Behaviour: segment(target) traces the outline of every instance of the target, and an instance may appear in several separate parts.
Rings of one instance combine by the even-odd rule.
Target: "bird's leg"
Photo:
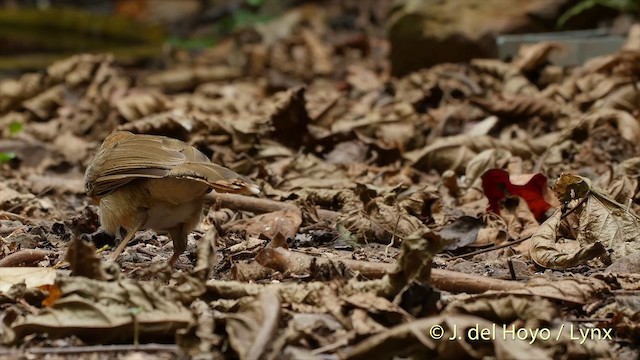
[[[136,224],[133,228],[129,230],[125,238],[121,241],[119,245],[116,249],[112,254],[110,258],[111,261],[115,261],[135,235],[142,227],[147,220],[147,216],[146,215],[142,217],[140,222]]]
[[[182,223],[168,231],[173,242],[174,252],[172,256],[169,261],[169,265],[172,266],[174,265],[180,255],[185,251],[187,244],[187,233],[185,224]]]

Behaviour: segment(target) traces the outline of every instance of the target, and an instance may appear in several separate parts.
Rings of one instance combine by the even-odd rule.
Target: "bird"
[[[152,229],[160,233],[168,233],[173,243],[174,251],[169,263],[172,267],[186,248],[188,234],[199,225],[206,194],[211,191],[244,194],[260,194],[260,188],[254,181],[231,170],[211,162],[207,156],[196,148],[178,139],[156,135],[136,134],[126,131],[115,131],[105,138],[100,148],[86,168],[84,180],[86,194],[98,202],[98,215],[101,227],[106,233],[117,237],[122,229],[126,230],[126,235],[117,248],[112,254],[110,260],[115,261],[138,230]]]

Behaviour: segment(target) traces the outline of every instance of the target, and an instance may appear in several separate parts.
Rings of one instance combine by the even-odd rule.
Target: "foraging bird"
[[[219,192],[244,193],[258,194],[261,190],[253,181],[226,168],[212,163],[207,156],[194,147],[182,141],[168,137],[151,135],[137,135],[124,131],[118,131],[109,135],[104,141],[99,151],[90,163],[85,172],[85,189],[88,195],[99,200],[99,217],[102,228],[111,235],[117,235],[122,227],[128,232],[110,259],[115,261],[138,230],[149,229],[167,232],[173,241],[174,252],[169,262],[172,266],[186,248],[187,236],[200,222],[205,195],[213,189]]]

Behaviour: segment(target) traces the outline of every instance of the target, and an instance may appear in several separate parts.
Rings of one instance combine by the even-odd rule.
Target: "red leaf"
[[[530,210],[534,215],[536,219],[540,220],[551,206],[544,197],[545,191],[547,191],[547,178],[543,175],[539,173],[532,175],[534,176],[526,175],[531,178],[525,184],[519,185],[513,184],[507,171],[500,169],[489,169],[482,176],[482,185],[485,195],[489,201],[488,210],[499,214],[499,203],[508,196],[516,196],[520,197],[526,201]]]

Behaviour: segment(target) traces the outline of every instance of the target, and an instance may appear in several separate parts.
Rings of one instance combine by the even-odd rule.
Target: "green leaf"
[[[133,316],[135,316],[143,312],[143,311],[142,307],[132,307],[128,309],[128,312]]]
[[[640,9],[640,0],[583,0],[569,9],[561,15],[557,22],[557,27],[563,27],[568,20],[591,8],[599,5],[613,9],[622,12],[633,12]]]
[[[12,152],[0,152],[0,164],[8,162],[12,160],[16,157],[16,154]]]
[[[14,121],[9,124],[9,135],[12,136],[17,134],[22,131],[24,126],[23,125],[21,122],[17,121]]]
[[[261,7],[264,2],[264,0],[247,0],[247,4],[248,4],[255,7]]]

